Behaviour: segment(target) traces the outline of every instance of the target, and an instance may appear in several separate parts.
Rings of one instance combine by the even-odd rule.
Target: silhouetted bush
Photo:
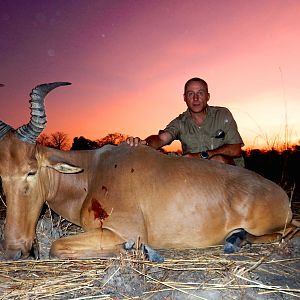
[[[96,149],[100,147],[98,143],[95,141],[90,140],[85,138],[82,136],[78,137],[76,137],[73,139],[73,143],[71,149],[72,150],[91,150]]]
[[[244,155],[245,161],[245,167],[256,172],[269,179],[277,183],[281,183],[283,167],[284,162],[283,159],[282,154],[275,150],[263,151],[258,149],[254,149]]]
[[[289,194],[300,195],[300,147],[295,146],[293,149],[289,149],[282,152],[279,152],[275,150],[266,151],[255,149],[248,152],[244,153],[245,163],[246,168],[247,168],[282,186]]]

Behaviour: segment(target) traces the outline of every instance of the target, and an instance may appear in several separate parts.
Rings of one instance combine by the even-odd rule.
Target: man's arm
[[[162,147],[171,143],[172,141],[172,137],[170,133],[168,132],[162,132],[158,135],[152,135],[146,138],[146,144],[156,149],[158,149]]]
[[[236,158],[241,156],[242,154],[241,144],[227,144],[223,145],[218,148],[212,150],[208,150],[209,158],[211,158],[217,155],[223,155],[232,158]]]
[[[166,145],[170,144],[173,140],[172,135],[168,132],[164,131],[157,135],[151,135],[144,140],[143,140],[138,137],[130,137],[127,139],[127,143],[131,146],[136,146],[140,144],[148,145],[154,148],[154,149],[158,149]]]
[[[227,163],[233,163],[233,159],[241,156],[242,154],[242,149],[241,151],[242,144],[226,144],[224,145],[223,145],[218,148],[211,150],[207,150],[208,155],[208,159],[210,159],[219,161]],[[187,157],[191,157],[200,158],[200,153],[190,153],[186,154]]]

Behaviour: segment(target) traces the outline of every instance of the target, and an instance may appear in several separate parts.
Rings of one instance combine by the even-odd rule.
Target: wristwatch
[[[200,157],[204,159],[208,159],[209,157],[209,155],[207,151],[204,151],[200,152]]]

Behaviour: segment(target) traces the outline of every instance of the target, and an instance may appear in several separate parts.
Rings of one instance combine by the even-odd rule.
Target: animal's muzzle
[[[5,252],[5,258],[8,260],[17,260],[21,258],[22,256],[22,251],[20,250],[6,249]]]
[[[35,239],[34,241],[28,241],[20,243],[11,243],[4,241],[2,243],[2,247],[1,245],[2,250],[5,254],[5,258],[9,260],[13,260],[24,259],[29,258],[27,257],[32,256],[36,259],[39,259],[39,248],[37,243]]]

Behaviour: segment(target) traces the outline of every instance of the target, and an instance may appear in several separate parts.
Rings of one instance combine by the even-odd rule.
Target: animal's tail
[[[296,220],[297,219],[292,219],[291,223],[290,224],[282,234],[281,240],[283,240],[287,241],[296,236],[300,236],[300,221]]]
[[[299,236],[300,238],[300,221],[295,219],[292,219],[291,223],[291,227],[293,227],[293,232],[291,233],[293,233],[289,238],[289,239],[295,236]]]
[[[254,236],[250,234],[248,234],[246,239],[251,243],[269,243],[283,241],[287,241],[293,238],[293,237],[300,236],[300,221],[295,219],[292,219],[291,223],[285,228],[286,229],[276,233],[268,234],[261,236]]]
[[[292,219],[291,224],[295,226],[296,227],[300,228],[300,221],[295,219]]]

